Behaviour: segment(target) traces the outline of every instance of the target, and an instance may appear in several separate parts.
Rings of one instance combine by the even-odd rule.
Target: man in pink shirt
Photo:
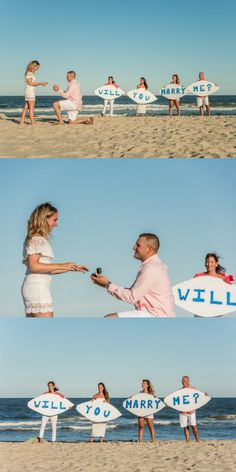
[[[93,118],[77,119],[78,114],[82,109],[82,98],[80,89],[80,85],[76,79],[76,73],[73,71],[69,71],[67,74],[67,80],[69,84],[67,90],[63,91],[58,85],[53,85],[53,90],[58,94],[66,100],[57,101],[53,103],[54,110],[58,119],[58,125],[64,124],[62,117],[62,111],[67,111],[69,119],[69,124],[93,124]]]
[[[166,267],[157,254],[159,247],[159,240],[156,235],[148,233],[142,233],[139,237],[134,246],[134,257],[142,262],[141,266],[138,272],[136,279],[131,288],[125,288],[111,283],[107,277],[97,274],[91,276],[92,281],[96,284],[107,289],[108,293],[118,299],[128,303],[133,304],[135,309],[131,311],[106,315],[106,317],[174,317],[174,298],[171,287],[170,281]]]

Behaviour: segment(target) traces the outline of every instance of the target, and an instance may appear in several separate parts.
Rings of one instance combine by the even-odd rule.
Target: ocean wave
[[[12,422],[0,422],[0,428],[11,427],[27,426],[31,426],[40,425],[41,423],[40,419],[39,421],[26,421],[16,422],[18,421]]]

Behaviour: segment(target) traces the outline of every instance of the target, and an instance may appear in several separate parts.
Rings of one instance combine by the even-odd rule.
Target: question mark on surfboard
[[[195,402],[196,404],[200,395],[198,393],[194,393],[193,396],[195,400]]]
[[[212,84],[208,83],[207,85],[208,91],[209,93],[211,90]]]

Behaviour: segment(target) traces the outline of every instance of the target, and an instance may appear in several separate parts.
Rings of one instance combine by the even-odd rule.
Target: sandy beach
[[[162,472],[180,471],[215,472],[225,471],[230,472],[236,470],[235,460],[236,450],[236,441],[211,441],[187,444],[183,441],[172,441],[156,442],[154,445],[150,443],[109,443],[97,444],[79,443],[75,444],[69,443],[49,443],[37,444],[33,439],[24,443],[0,443],[1,464],[0,468],[1,472],[31,472],[51,470],[61,470],[65,472],[86,472],[109,472],[113,471],[120,472],[154,472],[158,470]]]
[[[107,158],[111,157],[118,158],[140,158],[145,157],[152,158],[156,157],[163,158],[219,158],[236,157],[236,116],[215,116],[202,118],[198,116],[168,117],[159,116],[131,117],[94,117],[94,125],[56,126],[51,118],[37,118],[37,125],[33,128],[27,124],[22,127],[18,126],[19,118],[0,118],[0,157],[38,158],[63,157]]]

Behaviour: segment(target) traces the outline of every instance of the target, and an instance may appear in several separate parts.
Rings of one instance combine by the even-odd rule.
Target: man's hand
[[[59,91],[59,86],[58,85],[54,85],[53,88],[54,91],[57,92]]]
[[[108,288],[109,284],[110,283],[108,278],[102,275],[96,274],[98,275],[93,275],[91,276],[91,280],[96,284],[104,288]]]

